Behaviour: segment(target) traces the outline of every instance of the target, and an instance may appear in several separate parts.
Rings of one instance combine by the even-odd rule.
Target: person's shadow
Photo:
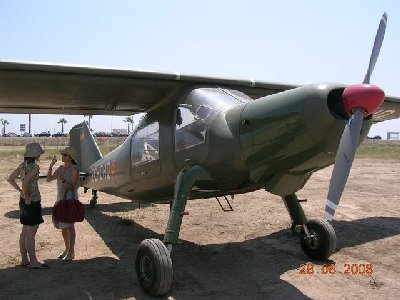
[[[289,230],[282,230],[266,236],[239,242],[219,244],[199,245],[183,240],[173,249],[172,255],[174,271],[172,287],[166,296],[183,299],[309,299],[299,289],[279,277],[286,272],[298,269],[301,263],[309,260],[302,251],[299,245],[295,244]],[[140,288],[135,274],[134,261],[136,249],[142,240],[148,238],[162,239],[162,235],[143,227],[136,222],[114,216],[108,216],[102,211],[127,211],[137,208],[136,204],[123,202],[112,204],[99,204],[96,209],[87,209],[86,219],[101,237],[105,243],[118,258],[102,257],[65,263],[57,260],[50,260],[51,269],[42,271],[11,268],[0,270],[0,290],[8,295],[15,291],[15,299],[47,299],[46,294],[55,299],[116,299],[127,298],[146,299],[150,298]],[[400,218],[390,217],[372,217],[353,221],[334,221],[333,225],[339,238],[337,250],[400,234]],[[62,290],[55,291],[53,286],[60,286],[60,282],[64,283]],[[50,279],[49,276],[41,277],[42,272],[52,273]],[[5,215],[9,217],[15,216],[15,212],[10,212]],[[325,263],[316,260],[315,264]]]

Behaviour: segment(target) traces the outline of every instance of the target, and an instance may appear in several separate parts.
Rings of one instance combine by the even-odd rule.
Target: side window
[[[140,164],[159,159],[159,122],[154,122],[141,127],[137,130],[132,139],[132,165]]]
[[[183,104],[177,109],[176,116],[175,144],[175,150],[180,151],[188,148],[192,146],[200,144],[205,142],[206,120],[209,116],[212,110],[206,106],[201,106],[196,109],[192,107]]]

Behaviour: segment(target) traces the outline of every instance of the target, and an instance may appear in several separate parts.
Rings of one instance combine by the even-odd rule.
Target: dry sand
[[[265,299],[399,299],[400,291],[400,215],[399,178],[400,160],[355,160],[334,224],[338,241],[337,252],[326,262],[309,260],[289,231],[290,221],[282,201],[277,197],[262,191],[236,196],[233,202],[234,212],[223,212],[215,199],[189,201],[187,208],[191,214],[184,219],[180,235],[180,242],[173,250],[174,279],[170,292],[160,299]],[[52,227],[51,210],[55,195],[55,183],[41,182],[45,223],[40,226],[37,236],[37,256],[51,267],[47,270],[32,270],[14,267],[19,263],[18,238],[20,230],[17,193],[4,179],[19,162],[18,158],[0,159],[0,299],[150,299],[139,287],[134,268],[134,256],[138,245],[144,238],[161,238],[168,218],[169,205],[152,205],[138,209],[138,205],[120,198],[99,193],[99,203],[95,209],[87,208],[87,217],[85,221],[76,225],[78,236],[75,262],[62,262],[55,258],[63,248],[61,233]],[[303,190],[298,193],[299,199],[309,199],[303,206],[308,217],[322,217],[324,209],[331,168],[327,168],[313,175]],[[345,264],[372,264],[373,275],[339,274],[345,270]],[[318,274],[324,264],[336,264],[336,275]],[[314,267],[315,273],[311,275],[300,275],[301,263],[308,263]],[[80,191],[81,200],[85,203],[89,202],[91,194]],[[49,161],[41,161],[42,170],[47,170]]]

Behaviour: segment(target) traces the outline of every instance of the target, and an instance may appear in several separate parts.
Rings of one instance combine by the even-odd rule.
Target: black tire
[[[154,296],[163,295],[168,292],[171,285],[173,273],[172,262],[169,252],[164,243],[157,239],[146,239],[140,243],[136,254],[135,263],[135,267],[139,283],[144,290],[149,294]]]
[[[301,239],[301,245],[303,250],[309,258],[316,259],[327,259],[335,252],[336,248],[336,235],[334,230],[331,224],[327,220],[317,218],[319,219],[313,219],[308,221],[306,225],[308,230],[310,234],[313,238],[309,239],[305,237]]]

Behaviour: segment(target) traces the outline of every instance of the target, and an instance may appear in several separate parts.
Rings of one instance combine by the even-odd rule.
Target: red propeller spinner
[[[379,87],[374,85],[366,84],[357,84],[346,87],[342,95],[344,107],[348,115],[352,115],[355,109],[360,108],[364,111],[364,117],[368,116],[374,113],[382,104],[384,100],[385,94],[383,90]]]

